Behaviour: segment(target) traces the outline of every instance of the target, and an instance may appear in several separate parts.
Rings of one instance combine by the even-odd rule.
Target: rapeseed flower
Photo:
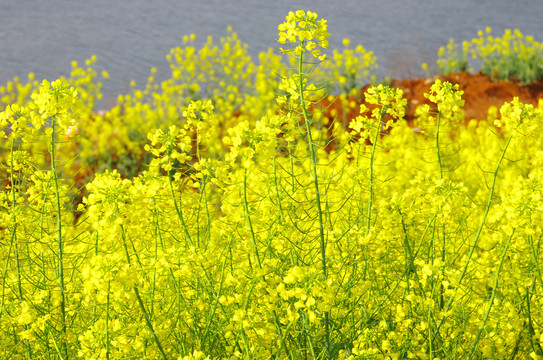
[[[295,11],[297,12],[290,11],[286,17],[286,21],[278,26],[279,34],[279,39],[277,40],[280,44],[284,44],[288,42],[298,44],[293,50],[280,49],[284,52],[292,52],[297,55],[309,52],[314,57],[321,61],[325,59],[326,55],[321,53],[321,49],[318,49],[317,46],[325,50],[328,46],[327,38],[331,35],[327,31],[327,21],[323,19],[317,21],[318,14],[310,11],[306,12],[302,10]]]

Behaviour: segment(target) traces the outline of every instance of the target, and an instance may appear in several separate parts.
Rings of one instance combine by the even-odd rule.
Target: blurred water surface
[[[165,57],[171,48],[181,45],[182,36],[194,33],[197,37],[197,44],[203,44],[209,34],[218,40],[225,35],[227,26],[231,25],[241,41],[248,44],[250,53],[254,56],[270,47],[277,48],[277,25],[283,21],[289,10],[305,9],[314,11],[328,21],[331,48],[340,48],[342,38],[350,38],[353,45],[362,44],[366,49],[374,51],[378,58],[379,76],[408,77],[422,75],[420,63],[433,59],[439,47],[446,44],[451,37],[458,41],[469,40],[487,26],[492,27],[494,35],[502,35],[505,28],[518,28],[526,35],[533,35],[537,41],[543,41],[543,0],[382,0],[277,0],[273,1],[251,0],[152,0],[0,0],[2,7],[0,14],[0,85],[15,76],[24,77],[33,71],[38,79],[46,78],[52,80],[61,75],[69,75],[71,60],[83,61],[93,55],[98,57],[97,70],[108,70],[111,76],[104,84],[105,102],[126,91],[131,80],[143,87],[151,67],[157,67],[159,80],[166,78],[170,70]]]

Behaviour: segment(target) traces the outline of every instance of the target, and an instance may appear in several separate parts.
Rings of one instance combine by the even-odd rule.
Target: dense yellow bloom
[[[158,128],[154,134],[149,132],[148,137],[151,142],[151,147],[147,143],[145,146],[145,150],[157,157],[153,162],[167,171],[172,170],[174,162],[178,162],[180,165],[183,164],[192,158],[186,154],[192,150],[191,139],[189,135],[188,137],[186,130],[177,128],[175,125],[169,126],[168,132],[164,132]]]
[[[427,105],[418,106],[415,112],[416,117],[415,124],[423,132],[429,135],[437,131],[436,127],[439,117],[439,125],[442,131],[447,133],[451,132],[450,128],[456,128],[464,122],[464,116],[463,107],[465,102],[462,98],[463,92],[459,90],[459,85],[446,82],[436,79],[429,92],[424,94],[426,98],[436,105],[435,109]]]
[[[469,42],[463,42],[461,50],[452,38],[446,47],[441,47],[438,52],[437,67],[440,73],[445,74],[461,71],[470,71],[467,60],[469,56],[480,61],[482,73],[499,80],[517,80],[524,84],[535,83],[543,78],[543,71],[539,65],[543,57],[543,44],[536,42],[532,36],[524,36],[519,29],[506,29],[502,37],[495,37],[491,36],[492,29],[486,26],[485,31],[477,31],[478,38],[474,38]],[[423,63],[423,68],[428,69],[428,65]]]
[[[33,124],[33,131],[40,130],[43,125],[43,119],[30,109],[29,106],[22,105],[16,104],[7,105],[4,111],[0,112],[0,127],[4,128],[9,126],[11,129],[10,139],[15,139],[19,138],[27,128],[29,124]],[[7,137],[4,131],[0,131],[0,138]]]
[[[317,83],[321,83],[326,84],[329,93],[355,96],[359,95],[359,90],[369,83],[374,83],[376,79],[374,72],[378,66],[376,57],[372,51],[368,51],[361,45],[356,46],[354,49],[350,48],[350,39],[343,39],[344,50],[341,52],[334,48],[333,55],[323,62],[315,70],[313,76]]]
[[[328,46],[327,38],[331,35],[327,32],[327,21],[323,19],[317,21],[318,14],[310,11],[306,12],[302,10],[294,12],[290,11],[286,17],[286,21],[278,26],[279,34],[278,42],[281,44],[288,42],[298,44],[293,50],[288,50],[280,49],[283,51],[293,51],[296,55],[300,55],[304,53],[309,52],[315,57],[322,61],[327,55],[321,54],[321,50],[316,46],[326,49]]]
[[[44,80],[37,91],[31,95],[33,102],[32,106],[37,110],[43,120],[41,121],[45,121],[54,116],[63,132],[73,123],[72,120],[78,119],[79,113],[79,107],[82,105],[78,98],[77,90],[71,87],[59,80],[54,81],[50,83],[46,80]],[[33,124],[37,128],[41,128],[40,124]]]
[[[365,99],[368,104],[377,105],[371,112],[370,117],[365,114],[370,111],[364,103],[360,107],[360,113],[362,114],[348,125],[354,130],[350,134],[360,136],[360,141],[363,142],[368,138],[374,139],[376,133],[380,133],[392,127],[402,121],[405,114],[406,99],[403,98],[403,92],[399,89],[395,89],[379,84],[379,85],[368,89],[365,95]],[[384,120],[385,114],[392,116],[385,122]]]
[[[323,119],[314,107],[323,96],[315,79],[331,71],[345,88],[352,82],[357,62],[372,63],[366,52],[347,52],[330,59],[331,70],[310,72],[304,64],[292,75],[271,51],[263,55],[259,66],[246,57],[246,50],[232,34],[216,46],[210,41],[199,51],[189,45],[195,38],[187,35],[185,47],[171,52],[172,77],[159,85],[152,69],[147,86],[120,97],[118,106],[105,113],[89,115],[100,88],[91,84],[93,57],[82,70],[75,63],[72,78],[42,85],[37,91],[18,89],[15,81],[0,92],[4,98],[0,123],[15,135],[2,139],[0,197],[0,358],[52,358],[65,356],[84,359],[285,359],[289,358],[344,359],[412,359],[485,358],[543,358],[543,292],[541,240],[543,233],[543,102],[536,107],[515,100],[490,110],[488,119],[465,121],[462,94],[456,85],[436,81],[426,96],[432,104],[419,108],[416,132],[403,121],[406,103],[401,91],[382,85],[371,87],[364,96],[366,103],[347,131],[332,119]],[[326,46],[326,25],[315,13],[300,11],[288,15],[279,38],[302,45],[300,56]],[[71,133],[65,144],[51,137],[53,120]],[[337,98],[347,110],[355,107],[345,93]],[[521,37],[520,33],[509,32],[507,38]],[[75,187],[74,176],[85,176]],[[85,106],[76,105],[79,94]],[[61,268],[64,292],[60,291]]]

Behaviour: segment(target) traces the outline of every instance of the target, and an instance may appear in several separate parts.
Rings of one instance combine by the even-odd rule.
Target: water
[[[475,37],[477,31],[491,26],[495,35],[502,35],[505,28],[518,28],[526,35],[533,35],[537,41],[543,41],[542,0],[380,0],[315,0],[307,1],[277,0],[273,1],[251,0],[226,1],[222,0],[189,1],[185,0],[83,0],[0,0],[2,7],[0,26],[0,85],[17,75],[23,78],[32,71],[38,79],[46,78],[50,80],[69,73],[71,60],[81,62],[95,54],[98,58],[96,69],[109,71],[111,77],[104,84],[105,102],[126,91],[131,80],[143,87],[151,67],[157,67],[159,80],[167,77],[169,69],[166,57],[172,47],[180,46],[183,35],[196,34],[198,44],[203,44],[209,34],[218,39],[225,35],[227,26],[231,24],[241,41],[249,45],[249,51],[254,56],[270,47],[277,48],[277,25],[283,21],[289,10],[305,9],[314,11],[328,20],[331,48],[340,48],[342,38],[350,38],[353,45],[362,44],[366,49],[374,51],[378,58],[380,76],[406,77],[421,76],[420,63],[434,59],[439,47],[446,44],[451,37],[460,42]]]

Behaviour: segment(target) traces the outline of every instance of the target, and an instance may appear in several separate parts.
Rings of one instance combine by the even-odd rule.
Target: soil
[[[514,97],[518,97],[521,102],[537,106],[539,99],[543,99],[543,82],[536,83],[528,86],[522,86],[519,82],[503,81],[494,81],[490,77],[480,73],[472,74],[463,72],[446,75],[438,75],[432,78],[392,80],[389,86],[402,89],[407,100],[406,119],[411,125],[414,118],[414,111],[418,105],[431,103],[423,96],[429,91],[431,86],[437,78],[459,85],[459,89],[464,91],[463,98],[465,102],[464,108],[466,121],[473,119],[486,119],[489,107],[495,106],[499,109],[504,103],[512,101]],[[335,107],[339,118],[344,118],[347,122],[358,116],[358,106],[344,115],[338,100],[330,106],[330,110]],[[361,89],[361,96],[351,98],[359,104],[363,99],[363,95],[369,86]],[[330,103],[322,104],[326,107]]]

